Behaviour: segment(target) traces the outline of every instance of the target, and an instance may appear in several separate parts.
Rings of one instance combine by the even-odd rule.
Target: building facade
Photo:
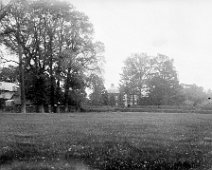
[[[119,89],[113,84],[112,83],[110,87],[107,91],[108,93],[108,97],[109,105],[114,106],[129,107],[133,106],[137,106],[138,104],[138,96],[135,94],[129,94],[121,93]]]

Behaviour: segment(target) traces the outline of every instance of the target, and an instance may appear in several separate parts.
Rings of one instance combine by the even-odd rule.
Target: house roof
[[[114,84],[111,84],[111,87],[107,90],[109,94],[110,93],[119,93],[119,89],[117,87],[116,88]]]
[[[0,82],[0,90],[7,91],[17,91],[17,90],[19,86],[15,83],[4,82]]]

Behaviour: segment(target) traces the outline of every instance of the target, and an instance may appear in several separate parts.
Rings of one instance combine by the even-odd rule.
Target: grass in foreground
[[[2,164],[1,168],[5,168],[16,170],[25,168],[30,165],[31,168],[46,170],[53,168],[69,169],[74,168],[73,164],[73,159],[78,159],[82,160],[91,166],[101,169],[181,169],[207,169],[211,167],[212,157],[212,144],[210,140],[212,136],[211,130],[212,126],[212,115],[194,114],[180,114],[146,113],[78,113],[74,114],[9,114],[11,115],[4,114],[0,115],[0,147],[11,146],[14,148],[14,134],[21,133],[28,133],[36,135],[36,150],[31,157],[25,153],[21,153],[15,149],[13,152],[17,152],[17,157],[12,157],[10,164]],[[38,162],[35,166],[33,162]],[[70,166],[65,168],[63,165]]]

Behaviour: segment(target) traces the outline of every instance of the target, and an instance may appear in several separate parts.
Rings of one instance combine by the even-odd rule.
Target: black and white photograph
[[[212,0],[207,0],[0,0],[0,170],[212,170]]]

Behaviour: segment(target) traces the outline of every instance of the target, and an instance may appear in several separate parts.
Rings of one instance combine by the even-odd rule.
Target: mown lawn
[[[1,154],[0,157],[0,168],[21,169],[27,164],[35,162],[35,161],[42,165],[45,161],[45,168],[48,165],[50,170],[54,166],[61,166],[61,169],[73,169],[66,164],[75,159],[80,159],[85,161],[90,167],[94,167],[100,169],[176,169],[209,169],[212,165],[212,114],[176,113],[124,113],[115,112],[113,113],[82,113],[60,114],[0,114],[0,148],[7,146],[15,149],[15,142],[14,135],[19,133],[26,134],[33,134],[35,137],[37,151],[32,155],[19,159],[19,156],[14,157],[8,162],[1,161]],[[65,161],[67,163],[59,163],[56,165],[55,160]],[[49,165],[52,161],[52,166]]]

